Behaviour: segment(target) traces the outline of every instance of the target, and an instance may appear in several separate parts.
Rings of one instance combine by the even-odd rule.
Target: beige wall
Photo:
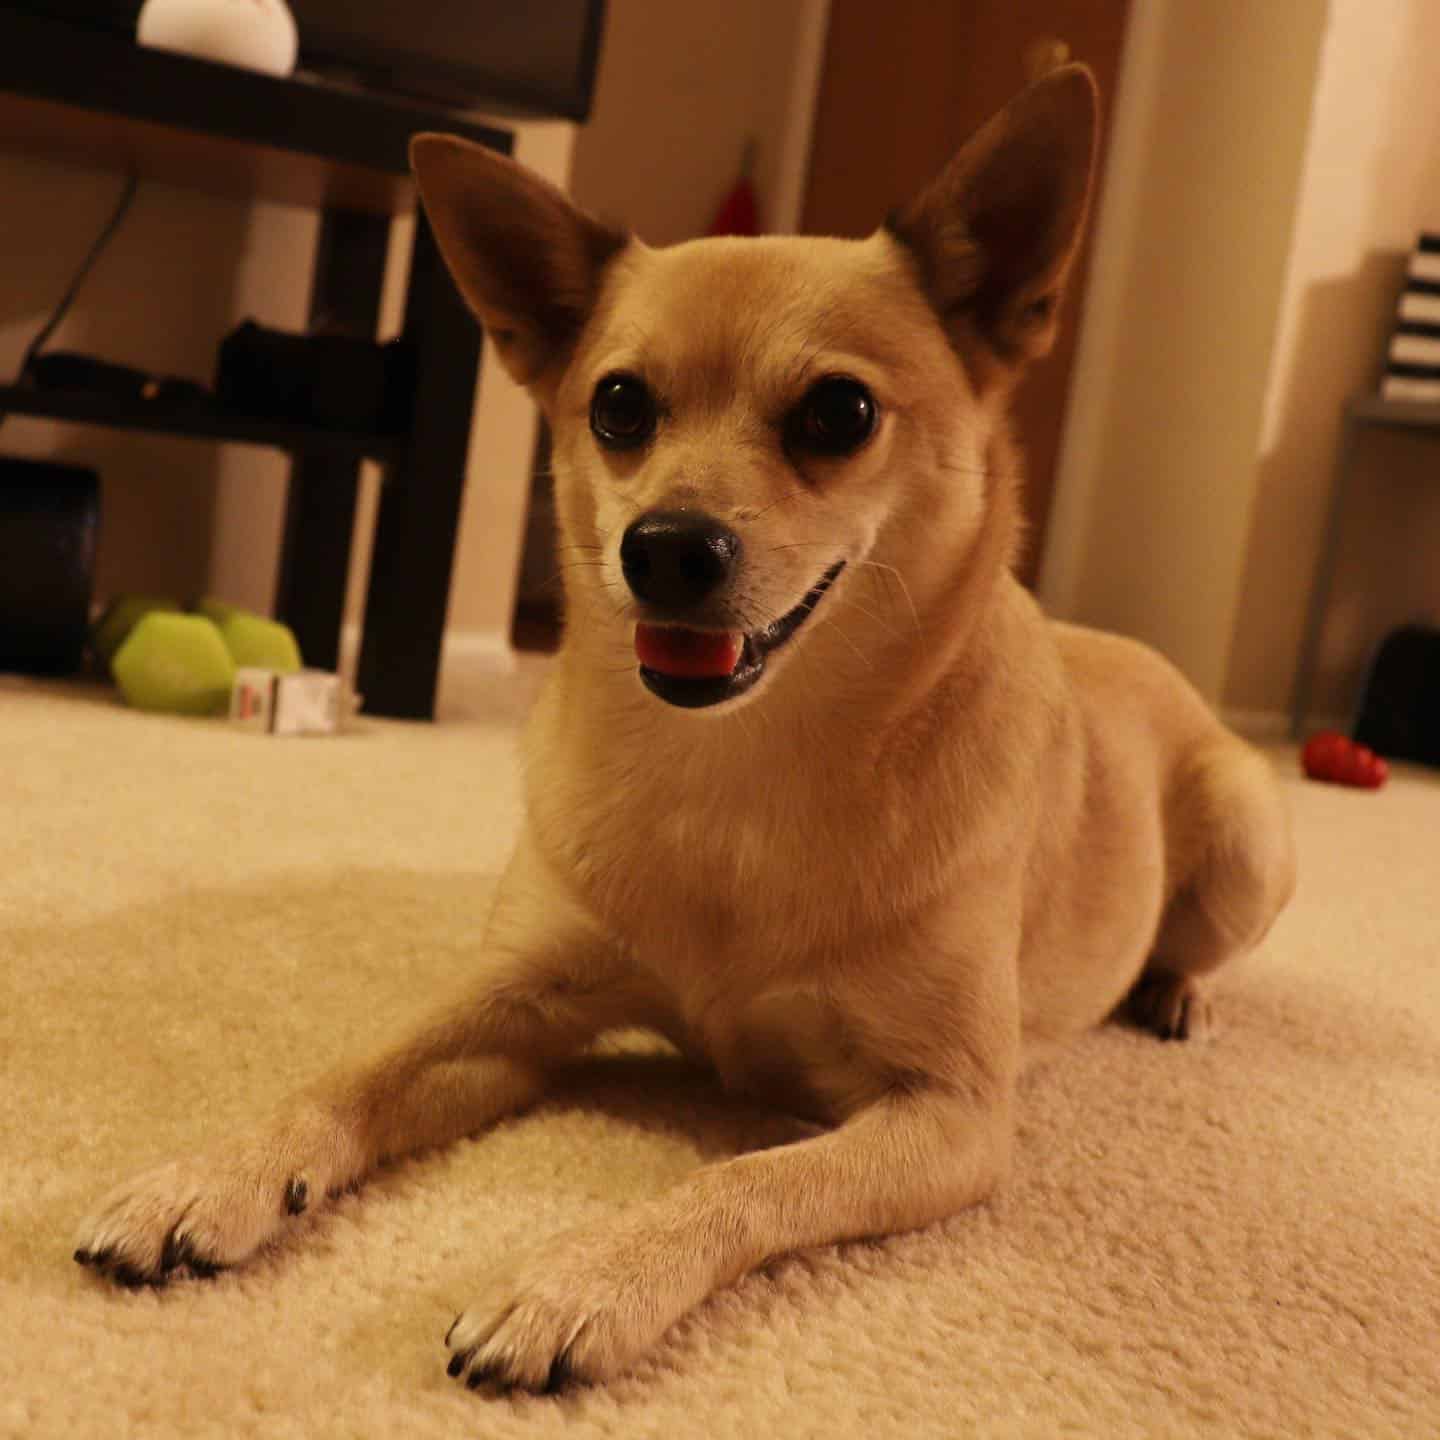
[[[1041,592],[1053,612],[1137,635],[1159,646],[1237,719],[1275,729],[1290,703],[1303,619],[1319,551],[1345,397],[1374,385],[1406,253],[1421,226],[1440,227],[1440,113],[1433,102],[1440,10],[1431,0],[1293,0],[1263,7],[1242,0],[1143,0],[1134,8],[1117,117],[1117,134]],[[1435,453],[1424,439],[1378,436],[1365,444],[1324,644],[1317,710],[1334,715],[1352,705],[1368,655],[1387,627],[1410,617],[1440,614],[1440,502]]]
[[[594,115],[577,137],[573,176],[574,195],[581,205],[629,226],[651,245],[668,244],[702,235],[738,173],[747,136],[758,144],[755,182],[768,228],[786,230],[795,228],[808,153],[809,128],[822,53],[828,5],[822,0],[737,0],[717,9],[667,0],[610,0]]]
[[[1136,635],[1167,653],[1213,701],[1224,694],[1256,484],[1255,462],[1326,10],[1323,0],[1258,5],[1252,0],[1143,0],[1133,8],[1117,113],[1117,140],[1103,212],[1041,593],[1052,609],[1071,618]]]
[[[1304,168],[1279,334],[1258,458],[1256,505],[1225,699],[1237,709],[1269,713],[1288,707],[1304,617],[1333,478],[1340,412],[1347,396],[1374,387],[1407,254],[1420,228],[1440,229],[1440,110],[1436,104],[1436,57],[1440,50],[1440,8],[1430,0],[1332,0]],[[1321,714],[1343,714],[1354,702],[1368,654],[1386,629],[1416,615],[1440,618],[1440,457],[1432,439],[1373,434],[1362,445],[1352,483],[1355,501],[1342,516],[1345,535],[1324,641],[1314,707]]]

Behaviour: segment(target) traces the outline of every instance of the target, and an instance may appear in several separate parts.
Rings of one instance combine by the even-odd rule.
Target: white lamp
[[[138,19],[137,38],[140,44],[279,76],[290,75],[298,59],[298,34],[294,19],[284,0],[146,0]]]

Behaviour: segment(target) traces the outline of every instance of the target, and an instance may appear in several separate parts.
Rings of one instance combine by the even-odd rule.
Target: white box
[[[231,696],[230,721],[254,732],[280,736],[331,735],[337,733],[350,709],[348,691],[340,676],[330,672],[308,669],[289,674],[258,668],[247,667],[239,669]]]

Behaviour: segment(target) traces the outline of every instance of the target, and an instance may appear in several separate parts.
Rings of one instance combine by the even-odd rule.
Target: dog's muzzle
[[[657,697],[675,706],[694,709],[719,705],[742,696],[763,677],[768,659],[795,635],[844,568],[844,560],[831,565],[795,607],[763,627],[746,632],[667,620],[638,623],[634,635],[641,682]],[[621,551],[622,567],[633,593],[649,608],[674,613],[699,608],[731,578],[740,548],[738,537],[701,517],[651,516],[635,523],[627,533]]]

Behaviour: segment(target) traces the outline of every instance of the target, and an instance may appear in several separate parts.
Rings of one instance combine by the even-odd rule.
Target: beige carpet
[[[464,966],[517,814],[511,698],[439,728],[375,724],[338,741],[280,742],[122,711],[97,694],[0,680],[0,1435],[101,1437],[770,1436],[1440,1436],[1440,775],[1404,771],[1378,796],[1290,781],[1303,861],[1300,895],[1263,950],[1227,977],[1220,1037],[1209,1047],[1170,1046],[1114,1028],[1091,1036],[1026,1086],[1017,1178],[1000,1201],[925,1233],[786,1259],[685,1319],[644,1366],[612,1387],[554,1398],[481,1398],[447,1380],[441,1338],[476,1276],[515,1248],[649,1194],[708,1156],[757,1139],[764,1124],[669,1062],[610,1065],[545,1109],[453,1149],[390,1171],[247,1270],[153,1294],[107,1290],[69,1260],[73,1225],[101,1192],[132,1169],[220,1133],[348,1050],[369,1045],[424,1007],[427,990]]]

